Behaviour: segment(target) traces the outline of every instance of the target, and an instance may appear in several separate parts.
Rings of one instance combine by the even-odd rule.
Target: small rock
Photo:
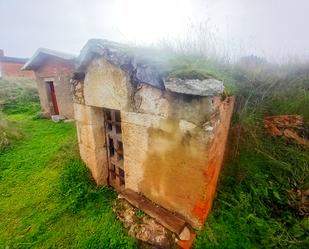
[[[178,240],[177,243],[178,246],[183,249],[188,249],[192,248],[193,242],[196,236],[196,234],[195,233],[191,233],[190,235],[190,239],[188,240]]]
[[[83,87],[81,83],[78,83],[75,87],[75,91],[83,90],[82,89]]]
[[[52,121],[56,122],[57,123],[66,119],[64,116],[60,115],[52,115],[51,117]]]
[[[136,226],[135,231],[135,237],[140,240],[156,246],[158,246],[162,248],[169,248],[169,244],[168,235],[165,228],[151,218],[149,217],[144,217],[143,219],[143,223],[142,223],[138,226]]]
[[[76,121],[73,119],[67,119],[63,121],[65,122],[63,123],[71,123]]]
[[[190,230],[186,227],[185,227],[182,232],[181,232],[179,236],[180,240],[190,240],[190,236],[191,234]]]

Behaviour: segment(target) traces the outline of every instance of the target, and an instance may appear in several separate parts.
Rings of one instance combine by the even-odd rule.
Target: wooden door
[[[104,109],[104,114],[106,137],[107,148],[108,160],[108,167],[109,174],[108,178],[109,184],[119,191],[125,189],[125,173],[123,165],[123,145],[122,141],[121,120],[120,111],[116,110],[108,109]]]
[[[57,102],[56,95],[55,91],[54,84],[53,82],[47,82],[47,83],[49,86],[50,98],[52,102],[54,115],[59,115],[59,111]]]

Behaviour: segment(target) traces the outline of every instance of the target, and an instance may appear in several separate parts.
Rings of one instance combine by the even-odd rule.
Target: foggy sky
[[[77,54],[89,38],[103,38],[123,42],[154,43],[158,40],[175,36],[184,32],[186,22],[195,23],[208,21],[218,37],[230,48],[243,54],[256,54],[262,56],[274,56],[309,55],[309,34],[308,30],[309,20],[309,0],[180,0],[167,0],[163,1],[151,0],[145,4],[140,0],[93,0],[89,1],[83,0],[0,0],[0,48],[3,48],[7,56],[30,57],[39,46]]]

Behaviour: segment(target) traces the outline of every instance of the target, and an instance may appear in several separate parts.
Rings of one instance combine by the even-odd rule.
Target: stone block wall
[[[103,110],[101,108],[89,106],[74,103],[74,109],[77,132],[78,136],[78,140],[81,158],[86,164],[89,168],[94,178],[98,185],[107,185],[108,170],[107,161],[107,155],[105,138]]]
[[[94,59],[90,67],[88,68],[84,83],[84,100],[86,105],[92,106],[103,107],[111,109],[122,110],[128,110],[130,103],[130,97],[132,94],[132,88],[129,79],[125,73],[120,69],[108,63],[101,59]]]
[[[123,147],[124,153],[125,187],[142,194],[159,205],[182,216],[195,228],[201,227],[210,209],[218,176],[224,155],[224,151],[233,104],[232,100],[221,101],[219,98],[191,96],[173,93],[155,88],[146,84],[132,85],[128,76],[125,72],[101,58],[96,58],[88,67],[84,83],[74,82],[73,90],[76,103],[74,105],[81,156],[91,170],[94,178],[98,184],[108,184],[107,177],[107,160],[104,127],[103,107],[120,110]]]

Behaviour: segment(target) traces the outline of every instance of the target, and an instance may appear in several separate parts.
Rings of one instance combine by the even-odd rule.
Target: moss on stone
[[[208,79],[215,78],[214,76],[208,73],[198,69],[189,68],[187,69],[178,69],[170,72],[168,76],[168,77],[175,78],[179,78],[184,80],[189,79],[194,79],[203,80]]]

